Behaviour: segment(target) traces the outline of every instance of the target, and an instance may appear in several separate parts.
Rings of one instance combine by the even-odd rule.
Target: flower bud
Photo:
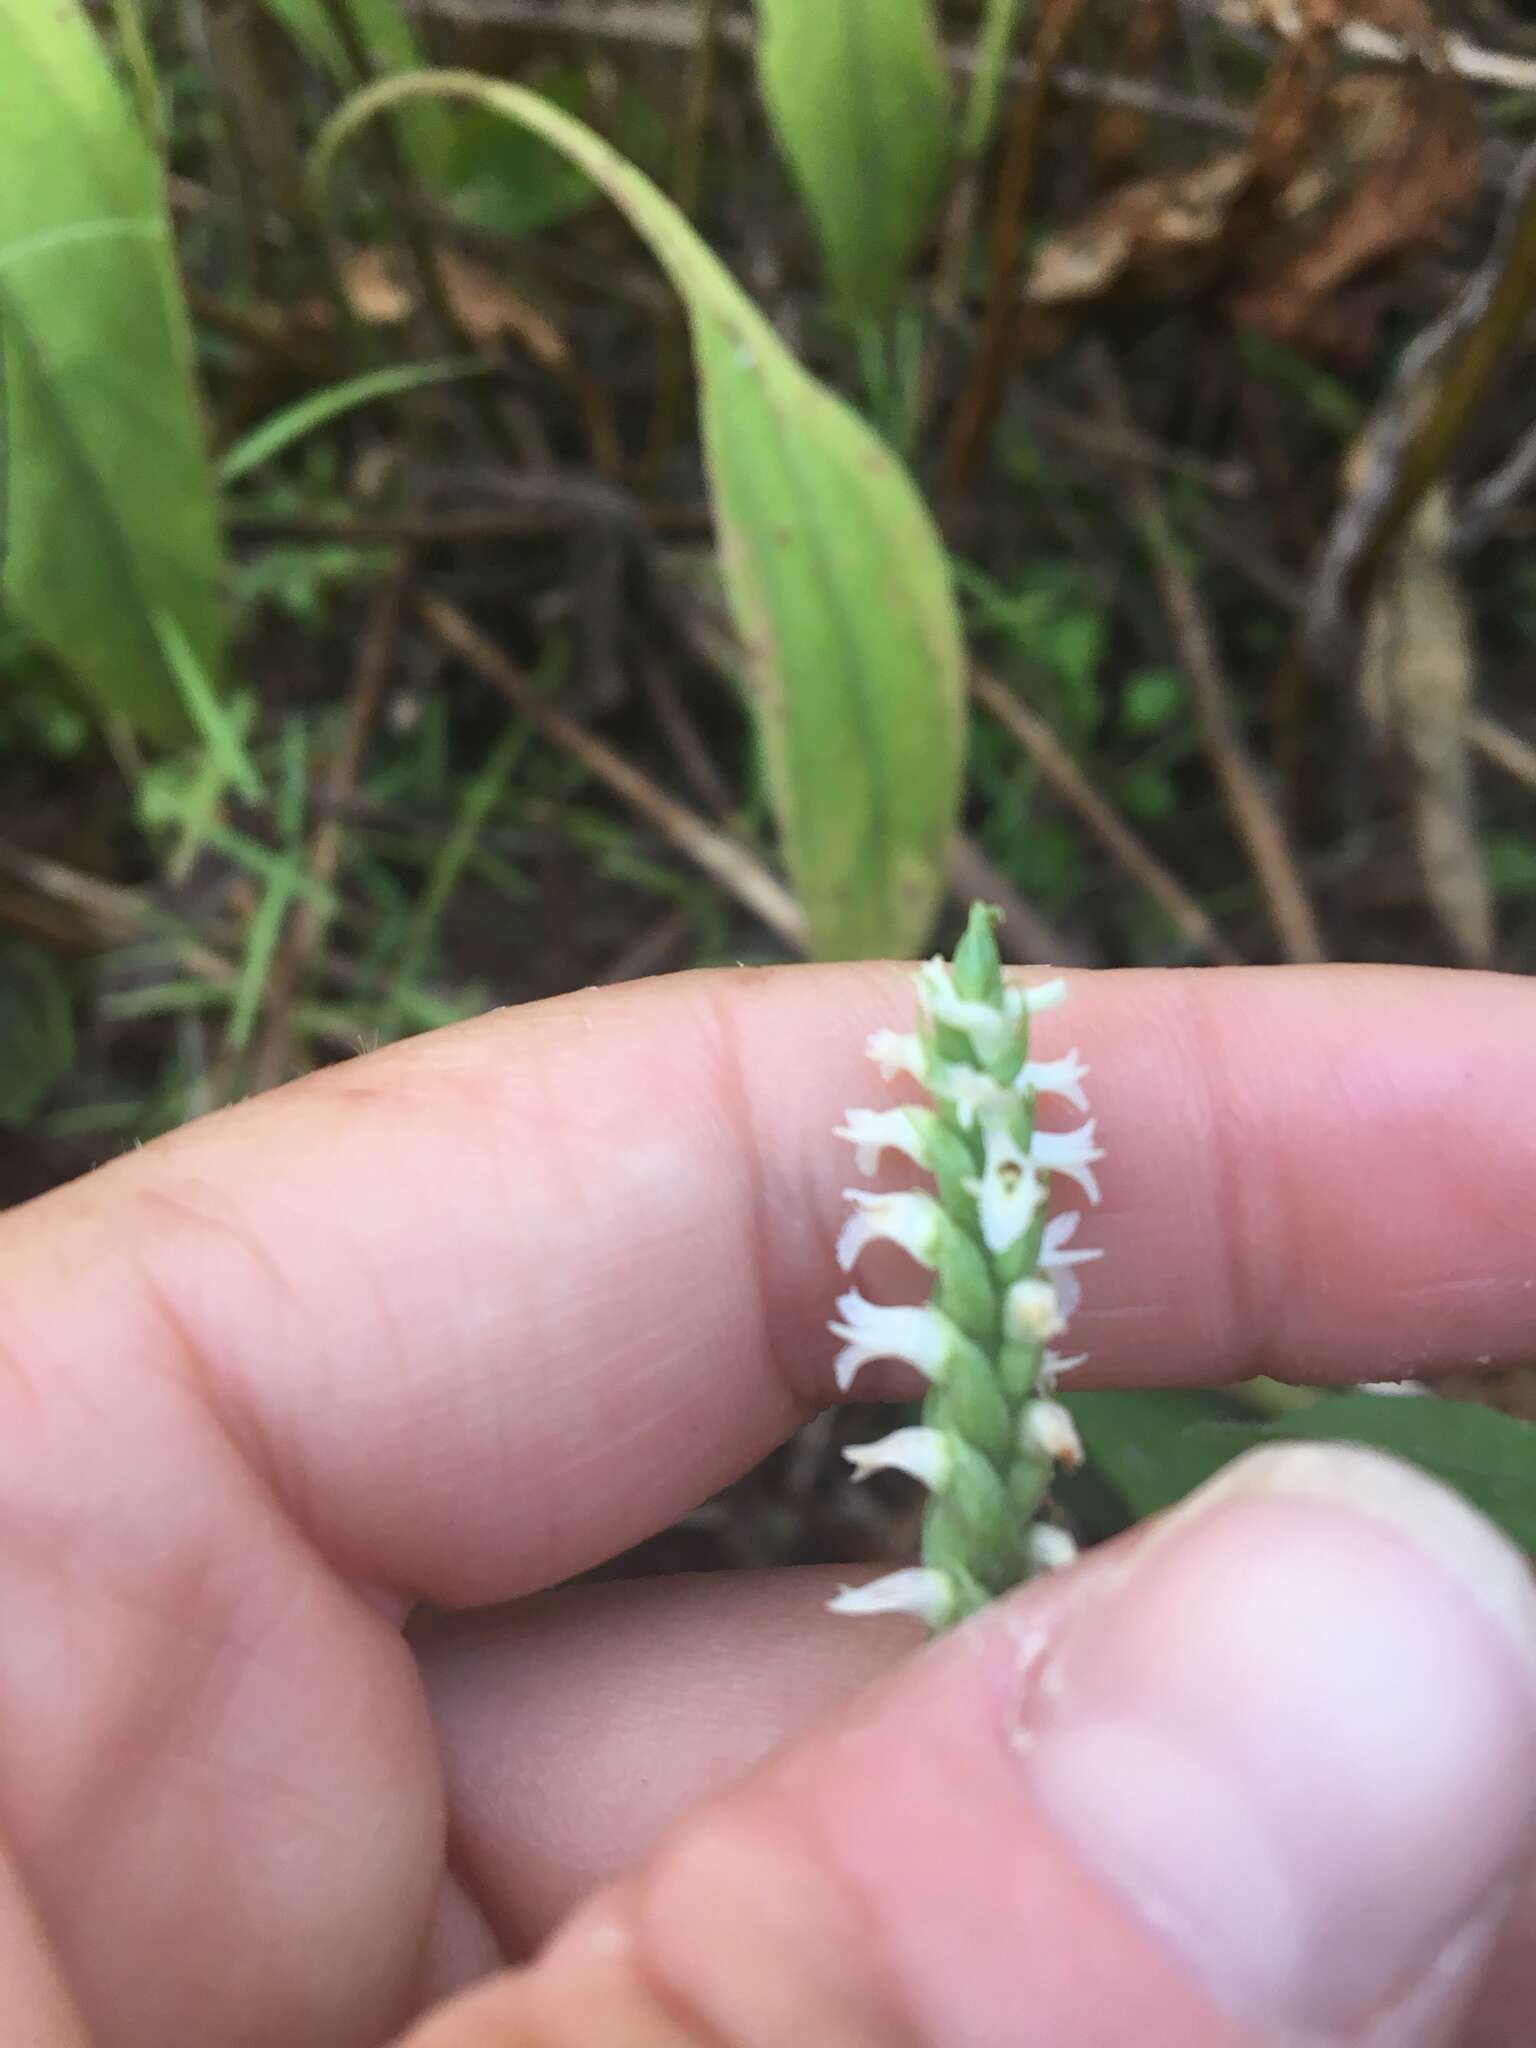
[[[1061,1333],[1066,1326],[1055,1287],[1047,1280],[1032,1276],[1016,1282],[1008,1291],[1005,1303],[1005,1329],[1010,1336],[1022,1342],[1043,1344]]]
[[[1082,1443],[1072,1417],[1066,1409],[1054,1401],[1037,1399],[1029,1402],[1024,1410],[1020,1427],[1020,1447],[1028,1454],[1037,1454],[1070,1470],[1077,1470],[1085,1460]]]
[[[1037,1523],[1030,1529],[1026,1544],[1026,1550],[1031,1569],[1037,1572],[1053,1571],[1065,1568],[1074,1562],[1079,1554],[1078,1546],[1069,1533],[1057,1525],[1049,1523]]]

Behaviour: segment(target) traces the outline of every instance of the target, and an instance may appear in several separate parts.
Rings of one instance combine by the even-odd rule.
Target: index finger
[[[134,1374],[173,1372],[194,1378],[292,1513],[344,1570],[445,1604],[499,1600],[573,1573],[644,1535],[724,1484],[833,1394],[826,1318],[839,1285],[831,1252],[851,1162],[830,1133],[847,1107],[885,1092],[860,1052],[868,1030],[909,1019],[911,983],[901,968],[874,966],[702,974],[565,998],[391,1048],[196,1125],[14,1214],[0,1226],[0,1285],[11,1357],[32,1389],[85,1395],[96,1415],[133,1396]],[[1240,1377],[1369,1378],[1520,1358],[1536,1341],[1531,1218],[1536,1212],[1536,991],[1504,977],[1369,968],[1083,974],[1042,1030],[1045,1052],[1081,1046],[1107,1157],[1080,1333],[1102,1377],[1126,1383]]]

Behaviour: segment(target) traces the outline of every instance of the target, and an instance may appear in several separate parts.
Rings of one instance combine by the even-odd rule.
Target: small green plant
[[[849,1190],[853,1211],[838,1242],[839,1263],[850,1271],[871,1243],[894,1242],[936,1277],[929,1301],[921,1306],[879,1306],[855,1291],[842,1296],[832,1330],[843,1342],[835,1376],[845,1392],[866,1362],[892,1358],[914,1367],[929,1383],[920,1424],[846,1453],[858,1476],[898,1469],[929,1487],[920,1565],[841,1592],[831,1604],[842,1613],[913,1612],[937,1630],[963,1618],[1015,1583],[1073,1558],[1074,1539],[1047,1514],[1054,1469],[1082,1463],[1078,1435],[1068,1411],[1051,1397],[1059,1377],[1081,1361],[1049,1348],[1063,1335],[1080,1295],[1074,1267],[1099,1253],[1073,1245],[1079,1214],[1047,1215],[1049,1180],[1064,1175],[1097,1202],[1095,1126],[1091,1118],[1067,1133],[1040,1129],[1037,1101],[1054,1095],[1084,1113],[1083,1067],[1074,1051],[1050,1062],[1031,1059],[1031,1018],[1065,998],[1059,979],[1027,989],[1004,983],[993,928],[995,913],[977,904],[951,966],[931,959],[917,973],[920,1025],[915,1033],[876,1032],[868,1050],[887,1078],[906,1073],[927,1088],[931,1104],[851,1110],[838,1134],[855,1145],[860,1170],[874,1172],[884,1151],[894,1149],[933,1176],[934,1192]]]
[[[934,920],[959,803],[966,715],[964,647],[946,556],[931,516],[900,461],[859,416],[789,354],[774,329],[667,196],[593,132],[535,93],[467,72],[439,71],[383,81],[353,96],[323,130],[313,157],[317,189],[324,190],[340,150],[369,120],[425,99],[461,101],[534,134],[563,153],[603,190],[648,244],[685,304],[696,358],[701,436],[727,596],[735,619],[786,861],[805,910],[810,950],[824,957],[872,957],[921,944]]]

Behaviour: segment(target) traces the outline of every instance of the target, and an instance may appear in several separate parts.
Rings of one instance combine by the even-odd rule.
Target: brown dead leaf
[[[1259,106],[1253,143],[1221,154],[1196,167],[1147,177],[1120,187],[1077,224],[1048,238],[1038,251],[1027,282],[1027,300],[1036,307],[1084,304],[1119,288],[1158,298],[1189,296],[1231,265],[1247,236],[1261,229],[1274,210],[1276,198],[1305,167],[1307,146],[1319,123],[1330,80],[1315,42],[1289,53],[1276,65]]]
[[[1449,77],[1375,72],[1341,80],[1331,93],[1326,138],[1329,156],[1291,186],[1263,266],[1249,265],[1251,282],[1234,293],[1228,303],[1233,317],[1286,341],[1326,339],[1331,306],[1345,286],[1394,256],[1431,242],[1450,215],[1474,196],[1480,180],[1481,138],[1465,90]]]
[[[509,286],[491,268],[453,250],[436,251],[438,275],[449,308],[463,332],[482,348],[510,340],[551,369],[566,369],[570,359],[564,338],[541,311]],[[350,252],[342,262],[342,284],[354,316],[367,324],[396,326],[416,312],[419,298],[413,267],[403,251],[393,247],[371,247]]]
[[[1409,51],[1435,69],[1444,59],[1443,37],[1425,0],[1218,0],[1218,12],[1234,26],[1266,27],[1287,40],[1297,40],[1321,31],[1336,34],[1364,26],[1398,37]]]
[[[1251,184],[1254,169],[1245,150],[1219,158],[1193,171],[1145,179],[1124,187],[1079,224],[1049,237],[1037,251],[1026,285],[1027,301],[1038,308],[1094,302],[1120,287],[1136,285],[1149,297],[1183,296],[1203,282],[1222,258],[1236,202]]]
[[[1448,77],[1417,70],[1335,76],[1332,40],[1316,32],[1290,49],[1277,65],[1258,108],[1253,142],[1189,169],[1134,181],[1040,245],[1026,284],[1026,302],[1034,309],[1080,307],[1114,293],[1163,300],[1217,294],[1231,317],[1292,343],[1340,349],[1358,325],[1337,302],[1370,269],[1432,239],[1450,214],[1477,190],[1480,147],[1477,126],[1463,86]]]
[[[1453,505],[1447,486],[1437,484],[1425,495],[1405,535],[1377,577],[1367,616],[1360,671],[1361,700],[1377,732],[1397,751],[1407,770],[1415,841],[1430,905],[1459,957],[1469,965],[1487,965],[1493,949],[1492,900],[1477,829],[1468,727],[1475,680],[1475,657],[1465,601],[1449,555]]]

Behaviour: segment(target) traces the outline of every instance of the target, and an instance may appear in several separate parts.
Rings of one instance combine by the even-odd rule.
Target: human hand
[[[27,2048],[365,2048],[412,2024],[410,2046],[1141,2048],[1528,2043],[1536,1984],[1536,1597],[1504,1539],[1431,1481],[1363,1451],[1294,1449],[1246,1460],[1176,1515],[1021,1591],[913,1659],[914,1630],[826,1617],[827,1573],[541,1590],[652,1532],[740,1472],[831,1395],[832,1251],[847,1168],[830,1130],[866,1092],[864,1033],[907,1020],[907,976],[862,967],[688,977],[506,1013],[369,1057],[194,1126],[0,1221],[0,2035]],[[1076,976],[1073,1011],[1107,1151],[1099,1265],[1078,1328],[1104,1379],[1150,1384],[1268,1373],[1340,1381],[1525,1358],[1536,1345],[1530,1218],[1536,1211],[1535,990],[1501,978],[1377,969]],[[414,1603],[464,1611],[403,1634]]]

